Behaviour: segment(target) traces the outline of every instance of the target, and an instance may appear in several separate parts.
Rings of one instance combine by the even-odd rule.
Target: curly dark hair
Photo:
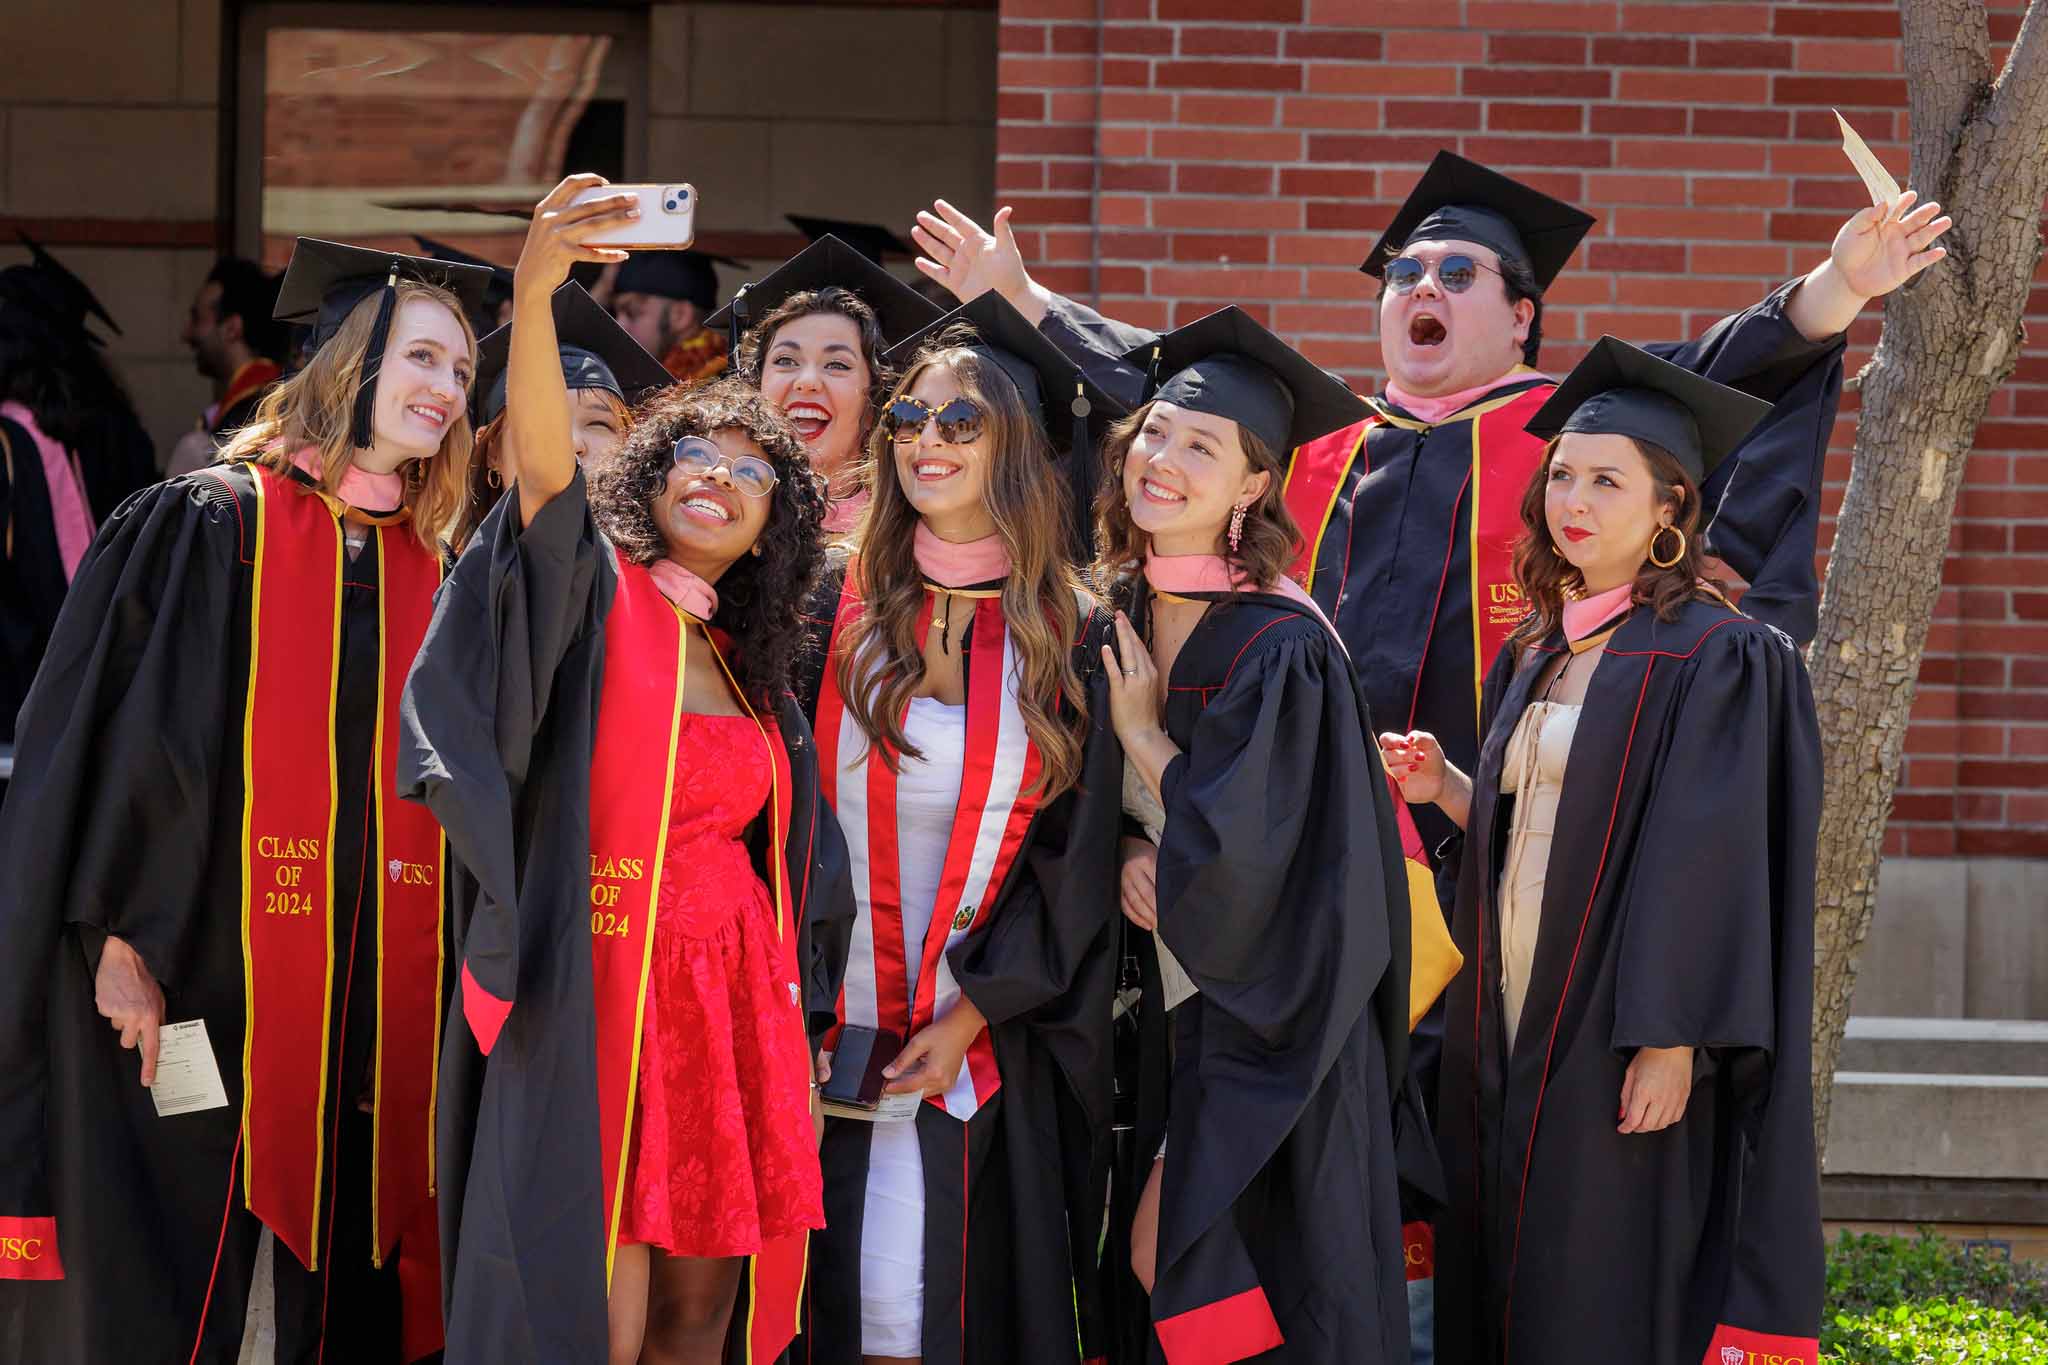
[[[1249,582],[1269,590],[1286,575],[1302,550],[1303,536],[1284,499],[1286,461],[1248,428],[1238,423],[1239,440],[1251,471],[1271,474],[1266,490],[1248,510],[1238,550],[1221,549],[1227,563]],[[1101,448],[1103,474],[1095,498],[1094,517],[1098,550],[1092,570],[1094,581],[1105,587],[1142,568],[1150,538],[1133,522],[1123,482],[1125,459],[1148,419],[1154,405],[1149,401],[1108,429]]]
[[[1685,604],[1701,594],[1727,601],[1722,584],[1706,576],[1701,524],[1702,500],[1698,487],[1676,458],[1664,446],[1630,437],[1642,455],[1654,483],[1657,502],[1673,511],[1672,525],[1684,537],[1684,550],[1675,564],[1661,568],[1646,557],[1637,572],[1631,601],[1649,607],[1662,621],[1674,621]],[[1557,551],[1546,522],[1545,505],[1551,458],[1561,437],[1548,442],[1519,507],[1524,530],[1513,547],[1512,563],[1516,582],[1530,613],[1511,633],[1509,646],[1518,649],[1546,638],[1560,624],[1567,593],[1583,586],[1577,570]],[[1653,543],[1659,551],[1669,551],[1669,541],[1660,534]]]
[[[724,378],[691,390],[666,389],[647,400],[636,412],[624,446],[589,473],[591,510],[598,525],[625,559],[648,565],[667,552],[650,507],[667,483],[675,442],[686,436],[709,437],[722,429],[745,432],[774,467],[778,477],[766,524],[757,543],[762,553],[743,555],[717,581],[719,606],[710,624],[729,634],[734,644],[733,671],[748,701],[757,708],[772,707],[789,686],[807,637],[802,607],[816,585],[824,566],[822,527],[826,509],[825,493],[809,466],[803,442],[783,416],[752,387],[734,378]]]

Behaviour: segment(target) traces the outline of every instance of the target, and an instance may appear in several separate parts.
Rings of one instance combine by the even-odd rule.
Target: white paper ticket
[[[922,1093],[905,1094],[884,1094],[872,1110],[825,1100],[821,1106],[828,1116],[870,1122],[896,1121],[915,1118],[919,1106],[926,1099]]]
[[[223,1107],[229,1103],[203,1018],[162,1025],[160,1032],[160,1048],[152,1097],[159,1117]]]
[[[1837,110],[1835,113],[1843,135],[1843,149],[1872,197],[1874,205],[1883,206],[1896,199],[1902,192],[1901,188],[1874,153]]]

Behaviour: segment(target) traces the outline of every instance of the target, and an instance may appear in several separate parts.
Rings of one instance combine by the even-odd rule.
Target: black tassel
[[[351,441],[354,448],[365,449],[373,446],[373,420],[376,389],[395,303],[399,266],[394,262],[381,292],[377,317],[364,354],[359,383],[351,413]]]
[[[1072,422],[1072,439],[1070,463],[1074,485],[1074,512],[1077,535],[1076,548],[1084,563],[1093,559],[1093,524],[1092,507],[1098,482],[1088,420],[1092,410],[1082,377],[1076,376],[1076,392],[1071,404]]]

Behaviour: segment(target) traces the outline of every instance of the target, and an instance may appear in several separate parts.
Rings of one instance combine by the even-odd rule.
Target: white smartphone
[[[694,219],[698,196],[692,184],[611,184],[586,190],[574,196],[573,205],[630,193],[638,199],[640,218],[620,223],[610,235],[586,241],[592,246],[644,250],[685,249],[694,241]]]

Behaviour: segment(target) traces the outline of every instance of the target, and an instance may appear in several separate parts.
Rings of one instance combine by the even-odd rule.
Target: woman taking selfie
[[[992,295],[907,342],[887,359],[904,371],[871,444],[875,483],[858,550],[813,612],[830,631],[814,712],[825,785],[849,844],[858,909],[833,1038],[835,1091],[869,1103],[910,1097],[907,1116],[828,1117],[823,1148],[827,1231],[815,1241],[804,1359],[1041,1363],[1077,1359],[1077,1282],[1091,1280],[1102,1209],[1096,1154],[1107,1129],[1118,752],[1108,726],[1099,653],[1107,623],[1063,553],[1069,509],[1047,414],[1071,431],[1077,371]],[[859,1055],[875,1057],[874,1094],[857,1093]]]
[[[882,358],[884,351],[939,318],[941,310],[834,235],[826,234],[759,282],[744,286],[709,325],[734,333],[738,373],[787,415],[805,442],[813,469],[828,480],[831,504],[825,527],[830,534],[851,530],[868,499],[862,473],[867,445],[880,407],[891,391],[894,375]]]
[[[804,634],[800,609],[820,569],[822,498],[789,425],[752,390],[729,381],[655,399],[609,456],[581,470],[550,298],[575,262],[617,256],[585,244],[620,223],[628,197],[569,202],[598,178],[572,175],[539,206],[517,272],[503,433],[513,484],[453,573],[407,691],[409,734],[400,787],[441,816],[474,893],[459,922],[461,1028],[450,1022],[442,1130],[451,1361],[722,1362],[730,1330],[756,1359],[771,1359],[793,1335],[806,1234],[822,1224],[800,936],[843,891],[836,833],[819,800],[813,746],[787,685]]]
[[[1805,668],[1789,637],[1738,612],[1702,575],[1700,486],[1772,409],[1609,337],[1575,369],[1527,428],[1551,445],[1524,497],[1515,575],[1530,610],[1486,680],[1480,768],[1470,777],[1446,764],[1432,735],[1382,736],[1388,763],[1410,801],[1433,800],[1466,831],[1453,934],[1471,965],[1452,987],[1439,1115],[1450,1206],[1439,1222],[1437,1344],[1446,1362],[1581,1354],[1585,1358],[1690,1364],[1740,1355],[1815,1361],[1823,1279],[1809,1068],[1814,854],[1820,787],[1817,723]],[[1775,421],[1753,446],[1807,425]]]
[[[39,1262],[0,1261],[0,1277],[26,1267],[40,1283],[1,1285],[0,1320],[23,1312],[26,1360],[130,1361],[140,1340],[198,1362],[237,1359],[261,1235],[270,1232],[278,1356],[400,1362],[439,1347],[431,1109],[443,979],[442,835],[431,816],[392,798],[399,694],[442,579],[438,553],[467,488],[474,344],[462,312],[489,272],[301,238],[280,290],[278,315],[314,324],[311,362],[270,393],[214,466],[138,492],[111,515],[82,562],[21,719],[15,777],[0,830],[0,1135],[11,1158],[0,1184],[0,1233],[38,1242]]]
[[[1407,881],[1392,801],[1349,661],[1319,610],[1284,573],[1300,537],[1281,495],[1282,461],[1292,447],[1358,419],[1363,403],[1236,308],[1227,308],[1160,338],[1144,363],[1166,382],[1106,441],[1097,571],[1120,605],[1115,656],[1105,652],[1112,716],[1126,756],[1125,805],[1150,838],[1125,865],[1127,937],[1143,972],[1139,1122],[1119,1180],[1142,1192],[1113,1237],[1149,1298],[1149,1313],[1121,1314],[1123,1359],[1225,1362],[1274,1351],[1291,1362],[1405,1361],[1407,1327],[1393,1110],[1405,1080],[1409,1002]],[[1152,1021],[1172,1009],[1170,1050]]]

